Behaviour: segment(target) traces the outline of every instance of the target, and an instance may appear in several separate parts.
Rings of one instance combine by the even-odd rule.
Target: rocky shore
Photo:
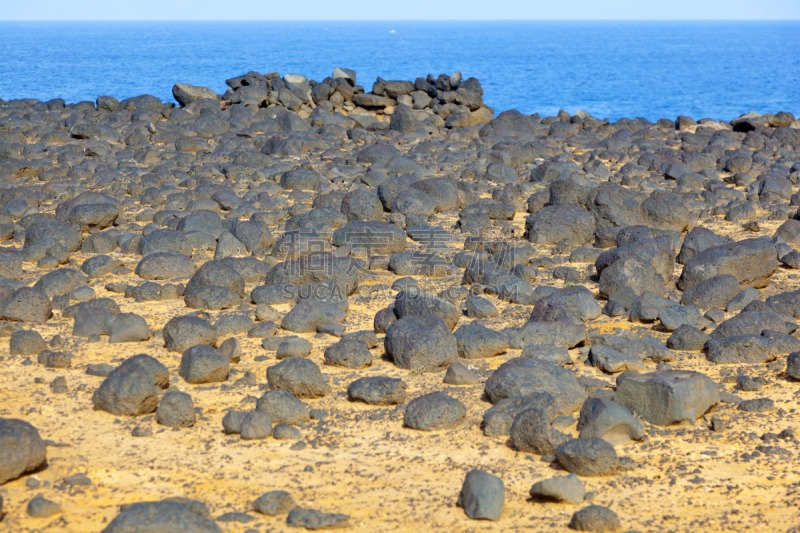
[[[178,105],[149,96],[75,103],[0,99],[0,378],[0,526],[12,531],[194,532],[267,532],[348,527],[355,531],[689,531],[796,531],[800,481],[797,404],[800,391],[800,178],[800,124],[791,113],[745,114],[728,122],[686,117],[608,121],[583,112],[544,117],[488,108],[480,81],[457,74],[403,81],[378,79],[367,91],[352,70],[339,68],[319,83],[296,74],[250,73],[227,80],[226,94],[178,82],[172,91]]]

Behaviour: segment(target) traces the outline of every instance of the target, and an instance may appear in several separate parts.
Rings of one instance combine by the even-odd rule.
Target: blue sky
[[[17,20],[316,20],[546,20],[554,19],[625,20],[775,20],[800,20],[800,0],[558,0],[405,0],[401,3],[382,0],[302,0],[293,2],[268,0],[25,0],[6,2],[0,14],[0,21]]]

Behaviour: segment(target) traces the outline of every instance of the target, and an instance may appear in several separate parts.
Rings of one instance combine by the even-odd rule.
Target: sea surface
[[[766,112],[790,111],[800,116],[800,22],[492,22],[386,21],[364,22],[187,22],[171,21],[115,22],[0,22],[0,99],[61,97],[70,102],[93,100],[102,94],[123,98],[147,93],[172,102],[171,88],[176,81],[206,86],[222,94],[227,88],[223,80],[254,70],[259,72],[300,73],[321,81],[338,66],[357,70],[358,81],[368,92],[376,78],[412,80],[432,74],[461,72],[464,77],[477,77],[483,85],[485,102],[497,112],[509,109],[552,116],[560,109],[588,111],[598,118],[674,118],[679,115],[729,120],[749,111]]]

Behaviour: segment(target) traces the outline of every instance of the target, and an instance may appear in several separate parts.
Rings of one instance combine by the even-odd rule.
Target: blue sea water
[[[790,111],[800,116],[800,22],[457,22],[407,21],[343,22],[145,22],[0,22],[0,98],[63,98],[69,102],[92,100],[103,94],[123,98],[147,93],[172,102],[171,88],[176,81],[207,86],[222,94],[226,88],[224,80],[252,70],[262,72],[301,73],[319,81],[340,66],[357,70],[359,83],[369,91],[376,77],[412,80],[423,75],[459,72],[482,81],[485,102],[498,112],[514,108],[526,113],[555,114],[560,108],[572,112],[581,109],[601,118],[645,117],[650,120],[681,115],[729,120],[747,111],[767,112]]]

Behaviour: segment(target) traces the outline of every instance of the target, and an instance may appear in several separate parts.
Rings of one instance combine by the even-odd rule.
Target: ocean
[[[546,116],[563,109],[572,113],[579,109],[610,119],[643,117],[652,120],[682,116],[729,120],[749,111],[768,112],[790,111],[800,116],[800,22],[493,22],[385,21],[363,22],[235,22],[149,21],[141,22],[0,22],[0,99],[62,97],[68,102],[94,100],[102,94],[122,98],[149,93],[165,101],[174,101],[170,90],[176,81],[206,86],[222,94],[227,88],[223,80],[254,70],[259,72],[300,73],[321,81],[338,66],[356,70],[359,83],[369,92],[376,78],[412,80],[432,74],[461,72],[464,77],[478,77],[484,89],[484,101],[498,112],[509,109]]]

